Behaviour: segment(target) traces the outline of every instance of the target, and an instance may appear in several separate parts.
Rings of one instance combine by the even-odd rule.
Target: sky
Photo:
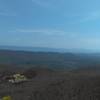
[[[96,51],[100,51],[100,0],[0,0],[0,45],[20,46],[42,47],[57,48],[76,49],[88,49]]]

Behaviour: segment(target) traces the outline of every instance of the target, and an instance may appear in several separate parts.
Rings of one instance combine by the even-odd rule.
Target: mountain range
[[[74,48],[70,49],[64,48],[57,48],[43,47],[35,47],[29,46],[31,47],[27,46],[5,46],[7,45],[3,46],[5,45],[0,45],[0,50],[8,50],[21,51],[27,51],[40,52],[54,52],[67,53],[69,52],[74,53],[92,53],[96,52],[94,50],[79,48]]]

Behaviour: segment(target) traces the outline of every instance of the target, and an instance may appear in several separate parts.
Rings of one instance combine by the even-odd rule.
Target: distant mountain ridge
[[[42,47],[33,47],[29,46],[31,47],[23,46],[6,46],[0,45],[0,50],[8,50],[21,51],[26,51],[39,52],[53,52],[66,53],[70,52],[71,53],[95,53],[95,51],[87,49],[85,49],[79,48],[81,49],[77,48],[70,49],[60,48],[56,48]],[[100,52],[99,51],[99,53],[100,53]]]
[[[20,66],[29,67],[37,67],[50,68],[63,70],[64,69],[70,70],[75,69],[84,69],[82,68],[87,69],[100,69],[100,56],[98,56],[94,54],[83,54],[67,53],[51,52],[47,51],[49,52],[41,52],[41,51],[39,52],[35,51],[37,52],[25,51],[17,51],[16,49],[12,50],[3,50],[4,48],[1,50],[0,51],[0,64],[13,65],[13,66],[22,67]]]
[[[28,47],[14,46],[0,46],[0,50],[12,50],[17,51],[15,50],[22,51],[27,51],[40,52],[67,52],[67,49],[60,49],[58,48],[59,49],[55,48],[41,47]]]

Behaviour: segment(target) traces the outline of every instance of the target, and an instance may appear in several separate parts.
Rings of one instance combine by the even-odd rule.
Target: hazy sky
[[[0,0],[0,45],[8,45],[25,46],[44,47],[63,48],[75,48],[92,49],[99,50],[100,48],[100,0]]]

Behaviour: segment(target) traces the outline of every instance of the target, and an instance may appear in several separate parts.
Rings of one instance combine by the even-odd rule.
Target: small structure
[[[14,74],[8,81],[12,83],[19,83],[27,81],[27,79],[24,75],[18,74]]]

